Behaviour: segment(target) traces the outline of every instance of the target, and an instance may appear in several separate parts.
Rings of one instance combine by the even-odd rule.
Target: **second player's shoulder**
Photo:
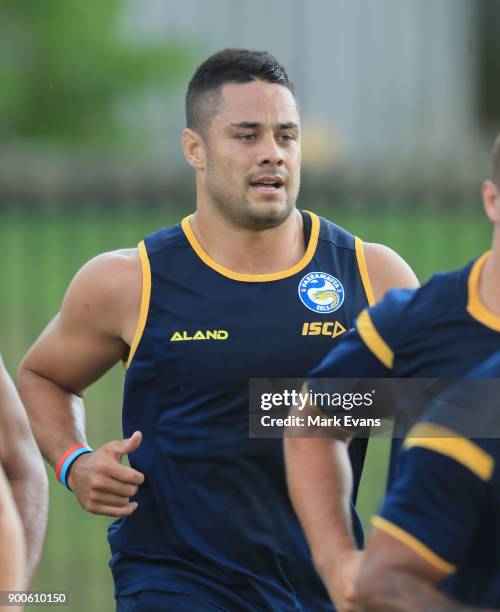
[[[401,337],[401,329],[397,326],[404,326],[406,339],[422,335],[423,330],[446,325],[453,313],[461,314],[465,307],[465,298],[457,290],[457,281],[458,277],[456,273],[436,273],[421,286],[398,288],[398,283],[388,290],[383,299],[370,309],[370,315],[373,322],[380,332],[387,330],[389,334],[397,334]]]
[[[363,249],[367,267],[368,273],[376,302],[380,301],[389,290],[395,288],[407,288],[412,289],[418,287],[419,283],[415,274],[407,262],[392,249],[384,245],[376,243],[363,243]]]

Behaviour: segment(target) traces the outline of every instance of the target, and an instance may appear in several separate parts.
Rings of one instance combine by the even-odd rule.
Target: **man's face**
[[[293,211],[299,190],[301,153],[299,116],[295,98],[286,87],[261,81],[255,81],[247,84],[226,84],[222,88],[216,112],[207,128],[204,138],[206,153],[205,187],[210,198],[218,209],[232,224],[249,229],[265,229],[277,226],[284,222]]]

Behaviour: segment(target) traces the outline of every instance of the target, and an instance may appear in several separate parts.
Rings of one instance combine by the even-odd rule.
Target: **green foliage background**
[[[149,42],[143,38],[127,35],[125,24],[120,21],[121,0],[88,0],[79,3],[60,0],[22,0],[3,0],[0,5],[0,134],[2,138],[62,146],[111,148],[125,145],[124,141],[134,133],[134,127],[121,120],[119,110],[130,99],[137,99],[146,92],[161,91],[179,80],[191,55],[185,45],[169,42]]]

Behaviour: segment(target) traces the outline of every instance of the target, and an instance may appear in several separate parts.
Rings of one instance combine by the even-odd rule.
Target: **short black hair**
[[[284,86],[295,96],[294,86],[290,79],[286,70],[273,55],[265,51],[261,51],[233,48],[226,48],[212,55],[197,68],[189,83],[185,101],[187,127],[197,131],[201,132],[216,111],[216,102],[222,86],[228,83],[247,83],[259,80]]]

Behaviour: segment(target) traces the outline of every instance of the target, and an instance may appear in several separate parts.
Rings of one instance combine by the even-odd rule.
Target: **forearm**
[[[30,461],[32,467],[23,477],[19,476],[10,481],[13,497],[23,525],[27,556],[25,588],[30,587],[38,570],[41,559],[47,526],[48,508],[48,479],[40,456],[38,462]]]
[[[329,438],[297,438],[285,438],[285,450],[289,491],[295,509],[304,529],[318,571],[323,575],[329,572],[337,560],[345,553],[350,553],[356,549],[355,541],[352,531],[350,504],[352,485],[352,472],[347,451],[347,443]]]
[[[0,465],[0,591],[22,590],[26,588],[25,569],[25,545],[23,531],[20,519],[15,506],[11,491],[2,469]]]
[[[407,572],[391,570],[389,578],[379,574],[376,581],[372,581],[372,585],[364,587],[361,579],[358,595],[358,601],[361,612],[421,612],[426,609],[435,612],[496,612],[491,609],[469,607],[451,599],[439,591],[435,585],[421,577]]]
[[[72,446],[76,444],[86,444],[84,407],[82,398],[51,381],[28,369],[20,369],[17,376],[18,389],[28,414],[32,429],[39,447],[46,460],[55,468],[62,455]]]
[[[136,494],[139,486],[144,480],[142,473],[121,464],[121,456],[133,452],[139,445],[143,436],[138,431],[126,440],[107,443],[94,452],[76,455],[67,452],[76,444],[86,445],[82,399],[53,381],[37,374],[33,369],[22,367],[18,374],[19,389],[30,417],[35,435],[45,457],[55,468],[64,466],[72,471],[58,471],[58,475],[73,491],[84,509],[93,513],[116,517],[130,515],[137,507],[137,502],[131,502],[129,498]],[[74,388],[78,389],[82,387],[77,381]],[[72,461],[70,469],[68,461]]]
[[[16,518],[19,524],[19,529],[15,526],[10,516],[6,516],[3,510],[0,513],[0,592],[4,592],[22,590],[27,590],[25,574],[25,552],[22,539],[21,538],[23,534],[19,517]]]
[[[31,430],[26,413],[13,383],[6,371],[2,370],[0,377],[0,412],[3,422],[0,439],[0,457],[16,507],[22,522],[27,554],[27,574],[24,581],[25,589],[30,585],[40,561],[46,529],[48,508],[48,482],[42,459]]]

